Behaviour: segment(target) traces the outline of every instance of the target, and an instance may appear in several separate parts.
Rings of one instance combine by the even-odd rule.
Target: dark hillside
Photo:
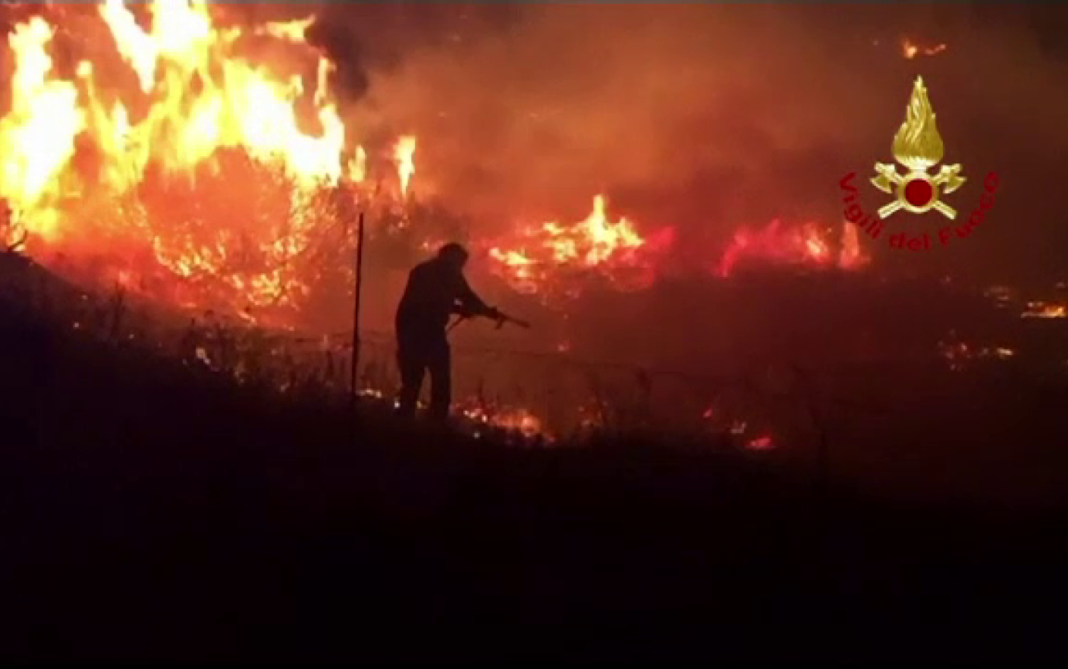
[[[808,478],[764,468],[739,457],[665,444],[615,440],[573,449],[525,450],[395,422],[378,407],[363,406],[359,421],[332,403],[256,391],[139,348],[104,344],[42,317],[11,290],[0,301],[3,527],[2,656],[11,659],[117,659],[716,658],[1062,658],[1066,603],[1064,523],[1055,513],[993,513],[965,508],[903,507],[843,489],[815,489]]]

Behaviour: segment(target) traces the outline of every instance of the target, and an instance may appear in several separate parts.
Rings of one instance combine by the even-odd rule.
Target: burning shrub
[[[588,218],[569,226],[551,222],[522,230],[516,239],[490,246],[488,252],[495,265],[495,271],[520,293],[541,293],[547,298],[557,295],[566,295],[580,286],[584,274],[596,274],[604,277],[617,287],[625,289],[638,289],[646,287],[655,279],[657,259],[672,246],[672,230],[666,229],[649,238],[643,238],[628,219],[622,217],[613,222],[606,214],[606,200],[602,194],[593,199],[593,209]]]

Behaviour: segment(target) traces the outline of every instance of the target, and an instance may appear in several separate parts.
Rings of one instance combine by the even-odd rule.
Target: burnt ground
[[[84,338],[0,299],[0,420],[2,440],[0,655],[7,659],[257,659],[312,660],[335,659],[911,659],[1050,658],[1068,655],[1061,638],[1068,612],[1064,515],[1056,510],[989,511],[976,507],[890,503],[860,491],[824,486],[732,456],[619,440],[576,450],[523,451],[398,423],[366,407],[357,422],[342,407],[261,393],[132,348],[120,349]]]

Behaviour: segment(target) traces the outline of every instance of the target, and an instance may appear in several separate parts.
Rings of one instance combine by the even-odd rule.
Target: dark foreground
[[[236,390],[222,381],[149,356],[81,340],[8,310],[0,312],[3,470],[0,655],[7,659],[240,659],[747,658],[1048,658],[1068,656],[1061,638],[1068,615],[1064,522],[1057,513],[990,514],[973,510],[896,507],[841,490],[821,489],[728,456],[617,442],[583,451],[517,451],[392,423],[386,416],[367,416],[356,426],[344,411]]]

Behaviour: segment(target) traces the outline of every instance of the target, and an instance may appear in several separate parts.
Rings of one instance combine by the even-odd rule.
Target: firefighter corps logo
[[[917,77],[906,112],[906,119],[895,135],[892,150],[895,160],[907,170],[906,174],[900,175],[895,166],[888,163],[875,163],[876,175],[871,181],[880,191],[896,194],[896,199],[878,210],[879,217],[883,220],[902,208],[918,215],[933,209],[951,220],[956,218],[956,210],[940,200],[940,195],[953,193],[967,180],[960,176],[961,164],[942,165],[938,174],[932,178],[926,170],[941,162],[944,154],[944,146],[936,125],[936,116],[929,101],[922,77]]]
[[[944,146],[936,124],[936,117],[929,99],[922,77],[916,77],[904,121],[895,135],[892,146],[892,156],[904,169],[903,173],[892,163],[875,162],[875,175],[870,182],[882,192],[892,195],[894,199],[877,210],[877,216],[866,215],[861,208],[856,188],[853,184],[854,172],[841,179],[846,220],[858,226],[873,239],[879,238],[884,226],[883,221],[900,210],[916,214],[925,214],[933,210],[950,221],[957,219],[957,211],[940,198],[958,190],[967,180],[961,175],[961,164],[943,164],[937,173],[931,174],[929,170],[939,164],[944,156]],[[946,245],[952,236],[965,237],[983,220],[986,212],[992,207],[998,183],[997,175],[991,171],[983,181],[984,192],[980,204],[964,224],[956,228],[942,227],[937,234],[942,246]],[[931,248],[931,237],[927,232],[910,240],[908,232],[903,231],[890,236],[890,248],[924,250]]]

